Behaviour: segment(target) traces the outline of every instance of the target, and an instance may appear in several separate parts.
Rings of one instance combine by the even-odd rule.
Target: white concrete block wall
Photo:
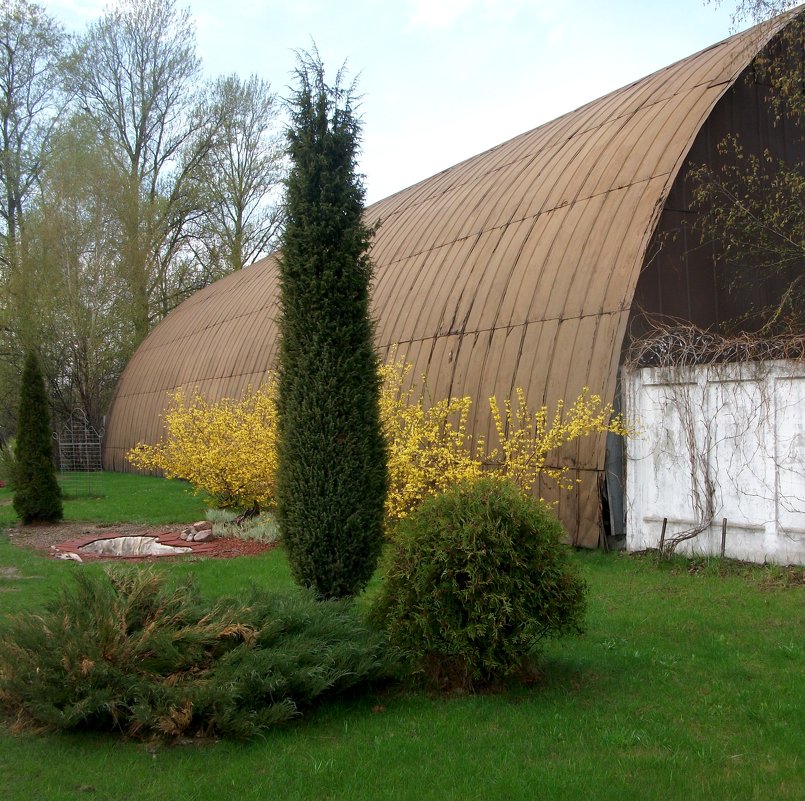
[[[639,433],[627,440],[626,487],[627,549],[632,551],[659,547],[663,519],[667,517],[666,540],[707,523],[699,535],[678,545],[677,552],[714,555],[720,553],[723,517],[727,519],[725,556],[760,563],[805,564],[805,361],[775,361],[769,362],[626,370],[622,377],[624,412],[628,425]]]

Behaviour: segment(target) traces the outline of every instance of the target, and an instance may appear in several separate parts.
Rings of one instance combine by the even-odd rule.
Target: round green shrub
[[[394,548],[387,561],[385,580],[371,612],[375,620],[386,628],[393,644],[407,652],[427,678],[444,688],[485,686],[525,669],[542,638],[581,631],[586,605],[586,587],[570,560],[570,549],[560,541],[564,530],[551,511],[506,480],[485,477],[455,487],[426,501],[396,528]]]

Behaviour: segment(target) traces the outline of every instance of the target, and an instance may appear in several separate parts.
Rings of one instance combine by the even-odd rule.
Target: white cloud
[[[567,0],[408,0],[407,7],[409,28],[423,30],[445,30],[467,21],[475,28],[482,31],[496,30],[513,25],[527,26],[535,24],[542,26],[552,26],[558,22],[567,6]]]
[[[483,0],[482,6],[487,15],[499,21],[510,21],[523,12],[528,12],[540,22],[548,23],[558,19],[566,9],[566,0]]]
[[[472,0],[410,0],[410,26],[417,28],[444,29],[450,27],[473,6]]]
[[[105,0],[50,0],[44,5],[47,12],[67,25],[71,29],[81,29],[87,24],[101,17],[104,10],[110,4]]]

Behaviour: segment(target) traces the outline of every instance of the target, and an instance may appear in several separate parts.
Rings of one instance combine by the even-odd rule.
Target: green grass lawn
[[[760,568],[721,577],[716,561],[707,569],[691,573],[684,562],[658,568],[650,559],[581,552],[576,557],[591,587],[588,629],[584,636],[546,646],[540,683],[499,694],[441,697],[394,687],[332,704],[257,741],[172,745],[132,743],[109,736],[0,733],[0,798],[7,801],[35,798],[150,801],[206,799],[432,799],[440,801],[479,799],[663,799],[802,799],[805,788],[805,589],[787,585],[779,571]],[[74,572],[100,567],[51,560],[18,550],[0,534],[0,611],[30,608]],[[291,579],[282,549],[255,558],[164,563],[172,574],[194,573],[205,594],[236,593],[252,582],[287,588]],[[154,478],[142,494],[165,492]],[[160,513],[171,514],[171,504],[160,494]],[[101,504],[114,506],[110,492]],[[113,507],[98,514],[114,515]]]
[[[203,518],[206,508],[203,496],[195,494],[189,485],[181,481],[132,474],[103,472],[99,481],[92,483],[100,487],[102,495],[98,497],[83,497],[69,494],[70,480],[64,476],[59,476],[60,484],[68,489],[64,501],[64,519],[70,521],[91,521],[99,523],[139,523],[157,525],[180,522],[186,523]],[[0,527],[12,525],[18,521],[12,505],[13,491],[7,487],[0,489]]]

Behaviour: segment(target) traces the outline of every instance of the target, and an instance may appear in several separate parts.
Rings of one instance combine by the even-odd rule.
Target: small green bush
[[[0,639],[0,708],[8,718],[59,729],[117,730],[134,737],[204,735],[248,737],[294,717],[324,698],[389,675],[395,665],[383,634],[365,625],[350,602],[317,602],[308,594],[277,595],[255,590],[245,603],[225,598],[212,605],[202,600],[189,580],[177,587],[167,585],[165,574],[136,569],[104,574],[77,573],[75,586],[66,588],[42,613],[24,613],[13,618]]]
[[[429,679],[444,688],[459,686],[467,689],[492,683],[525,669],[541,638],[581,631],[586,604],[586,586],[569,561],[569,548],[559,541],[564,530],[551,512],[506,480],[482,478],[455,487],[422,503],[395,531],[395,546],[387,563],[385,581],[372,609],[372,618],[388,630],[391,642],[409,654]]]

